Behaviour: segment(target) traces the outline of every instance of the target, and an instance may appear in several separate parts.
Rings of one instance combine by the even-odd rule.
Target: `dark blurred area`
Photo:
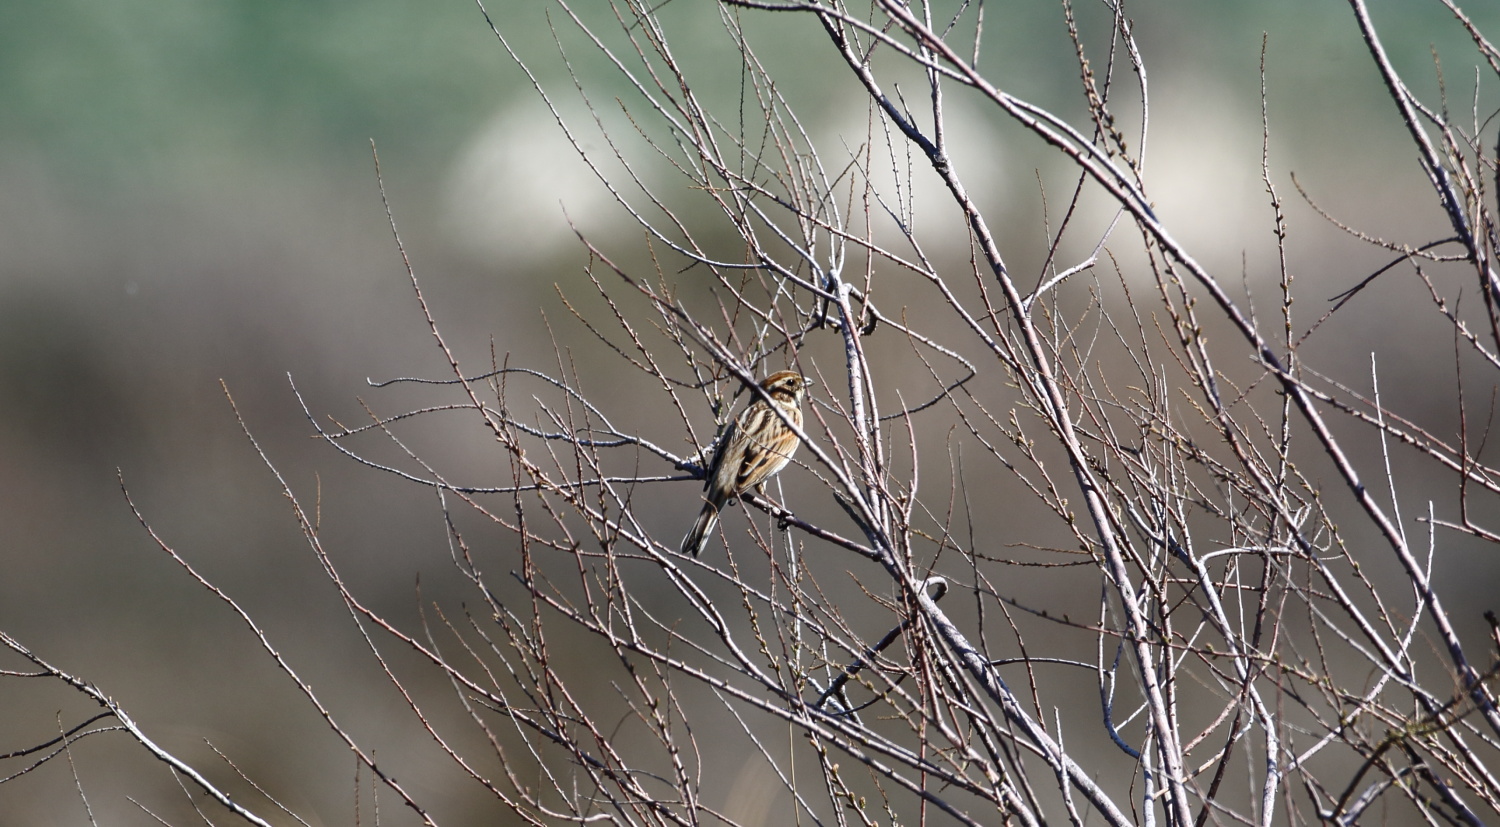
[[[478,785],[461,783],[380,674],[310,552],[278,482],[244,434],[223,388],[271,462],[320,521],[324,543],[371,606],[413,622],[419,598],[453,605],[470,598],[453,572],[436,495],[350,461],[314,439],[293,387],[320,421],[363,422],[362,398],[386,414],[431,398],[408,389],[371,390],[366,378],[448,377],[388,227],[369,147],[373,138],[394,217],[429,304],[451,345],[478,372],[495,352],[517,364],[555,366],[552,336],[569,346],[587,383],[625,410],[636,397],[610,353],[569,317],[552,287],[588,296],[570,220],[628,260],[640,238],[592,179],[472,2],[229,0],[213,3],[123,1],[112,3],[4,3],[0,15],[0,630],[120,701],[164,747],[229,779],[205,739],[314,824],[353,824],[356,764],[230,609],[168,558],[132,514],[120,481],[159,537],[254,616],[280,651],[360,738],[399,746],[399,777],[420,795],[443,801],[445,824],[497,823]],[[1145,10],[1136,20],[1151,75],[1159,208],[1210,266],[1238,274],[1246,247],[1262,250],[1247,279],[1266,286],[1270,221],[1259,173],[1260,32],[1269,30],[1268,83],[1282,198],[1296,198],[1283,174],[1294,169],[1339,217],[1378,235],[1423,241],[1439,232],[1419,171],[1343,3],[1282,2]],[[73,747],[83,796],[61,760],[0,786],[0,825],[85,823],[85,798],[102,824],[152,823],[126,796],[180,819],[185,806],[166,768],[119,734],[90,737]],[[993,75],[1012,92],[1065,112],[1077,104],[1077,79],[1059,10],[1044,3],[994,22]],[[1414,87],[1435,90],[1430,44],[1471,84],[1472,48],[1442,15],[1391,0],[1374,6]],[[56,683],[0,681],[0,753],[41,743],[94,711]],[[1335,295],[1383,257],[1349,241],[1296,204],[1293,244],[1312,295]],[[573,117],[586,117],[557,58],[543,2],[494,0],[487,10]],[[479,454],[489,437],[469,426],[417,436],[422,452],[486,485],[509,473],[502,457]],[[1002,146],[989,207],[1034,199],[1039,146]],[[684,61],[712,54],[723,38],[713,4],[679,0],[670,8]],[[1420,408],[1426,365],[1402,363],[1398,350],[1383,367],[1394,405]],[[1033,211],[1018,208],[1006,239],[1019,267],[1040,265],[1042,230]],[[1350,325],[1330,362],[1358,366],[1391,332]],[[600,78],[596,102],[607,103],[620,85],[595,56],[577,55],[581,72]],[[702,94],[738,88],[733,61],[704,73]],[[818,31],[762,56],[794,67]],[[984,159],[987,114],[972,115],[969,159]],[[795,93],[825,104],[848,92],[813,82]],[[837,133],[839,105],[828,105],[820,130]],[[398,823],[399,803],[383,797],[383,823]]]

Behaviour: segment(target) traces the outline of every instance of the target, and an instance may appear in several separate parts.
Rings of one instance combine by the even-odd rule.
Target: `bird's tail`
[[[711,502],[706,502],[691,529],[682,542],[681,553],[697,556],[701,553],[707,537],[717,523],[720,510]]]

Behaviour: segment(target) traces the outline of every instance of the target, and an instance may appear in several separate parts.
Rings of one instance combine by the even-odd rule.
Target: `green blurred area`
[[[502,99],[520,93],[519,80],[473,2],[417,3],[406,0],[267,0],[260,2],[170,0],[60,1],[4,4],[0,14],[0,142],[63,180],[96,186],[127,187],[192,171],[192,164],[225,157],[291,167],[359,163],[359,145],[370,138],[408,153],[425,169],[437,169]],[[1131,7],[1142,43],[1156,64],[1186,63],[1227,78],[1241,75],[1255,51],[1258,31],[1273,29],[1273,70],[1306,78],[1305,69],[1354,58],[1347,76],[1364,76],[1367,56],[1354,38],[1351,13],[1345,3],[1278,2]],[[1060,8],[1046,2],[993,10],[984,59],[1009,91],[1045,98],[1077,86],[1076,73],[1056,47],[1064,37]],[[1452,54],[1466,45],[1464,34],[1423,4],[1386,0],[1371,5],[1384,32],[1401,34],[1387,45],[1419,92],[1431,87],[1430,46]],[[520,46],[550,48],[545,4],[526,0],[493,0],[487,9]],[[713,23],[718,13],[709,3],[671,11],[689,27]],[[807,52],[791,48],[768,56],[779,62]],[[580,4],[596,24],[609,22],[599,9]],[[673,44],[691,58],[694,44],[684,39]],[[566,27],[563,16],[553,10],[552,21]]]
[[[0,137],[7,145],[34,148],[54,175],[88,185],[129,186],[179,175],[208,159],[234,155],[246,163],[271,163],[300,168],[357,156],[359,143],[372,137],[407,148],[414,158],[435,166],[481,118],[497,95],[500,57],[474,6],[457,3],[367,2],[210,2],[142,0],[64,2],[8,3],[0,12],[0,105],[7,114],[0,122]]]
[[[585,230],[639,241],[617,210],[586,211],[603,193],[584,175],[551,168],[542,149],[571,152],[474,3],[400,0],[13,0],[0,5],[0,628],[106,688],[175,748],[191,751],[206,731],[227,740],[253,776],[303,796],[331,823],[342,823],[353,762],[273,670],[225,607],[172,564],[137,523],[120,492],[117,470],[153,527],[261,618],[317,685],[338,687],[352,718],[402,713],[354,638],[318,638],[341,620],[272,476],[249,446],[220,387],[223,379],[249,426],[295,488],[322,505],[328,536],[378,606],[410,620],[417,573],[433,599],[463,599],[462,585],[443,581],[449,549],[431,497],[353,463],[317,443],[287,380],[290,373],[315,416],[361,422],[365,397],[388,413],[421,396],[372,392],[365,377],[444,376],[447,369],[419,311],[385,217],[368,149],[376,141],[392,209],[434,312],[463,357],[484,366],[491,346],[523,363],[555,364],[551,335],[593,341],[567,318],[550,285],[579,289],[582,253],[562,213],[588,216]],[[1333,163],[1363,153],[1410,178],[1417,170],[1343,2],[1137,4],[1133,9],[1157,100],[1228,90],[1257,188],[1260,32],[1269,31],[1268,86],[1287,155],[1337,186],[1339,203],[1399,225],[1406,218],[1364,166]],[[1079,78],[1057,5],[990,3],[984,67],[1007,89],[1065,113],[1080,112]],[[584,47],[555,7],[536,0],[492,0],[488,12],[550,90],[574,99],[548,25],[565,30],[571,57],[601,111],[630,90]],[[1465,107],[1472,92],[1472,47],[1437,5],[1387,0],[1372,5],[1401,69],[1423,95],[1436,89],[1429,46],[1451,62],[1450,92]],[[845,78],[827,79],[820,31],[790,16],[746,21],[767,37],[761,57],[802,105],[830,121],[852,94]],[[711,2],[675,0],[663,12],[704,95],[736,99],[739,77]],[[57,764],[41,777],[0,785],[0,809],[39,823],[79,823],[71,777]],[[541,136],[494,178],[502,224],[465,223],[478,201],[455,198],[497,135]],[[51,737],[59,695],[18,701],[3,684],[0,753]],[[133,812],[122,795],[171,779],[150,760],[126,748],[104,764],[130,781],[107,797],[113,813]],[[507,469],[435,433],[423,454],[455,463],[481,484]],[[1005,182],[1031,198],[1028,147],[1003,147],[1021,161]],[[487,243],[524,212],[548,227]],[[377,735],[423,742],[422,733],[382,720]],[[489,823],[490,810],[455,808],[453,823]],[[1085,31],[1095,55],[1107,49],[1107,28]],[[108,786],[98,765],[83,764],[85,784]],[[1037,224],[1014,231],[1036,256]],[[319,746],[289,751],[288,740],[312,732]],[[590,23],[611,25],[602,4],[587,5]],[[1234,263],[1241,253],[1234,238],[1219,252]],[[600,383],[613,377],[581,356]],[[426,742],[420,760],[444,762]]]
[[[287,0],[195,2],[191,0],[61,0],[47,3],[6,3],[0,12],[0,139],[10,148],[33,148],[48,167],[59,173],[123,186],[173,171],[196,159],[226,155],[293,166],[344,161],[353,146],[371,137],[411,149],[414,158],[436,166],[483,120],[498,99],[517,93],[520,80],[472,2],[416,3],[406,0]],[[1273,70],[1305,77],[1304,68],[1354,57],[1349,76],[1366,74],[1346,3],[1279,1],[1248,4],[1181,4],[1131,7],[1142,44],[1156,63],[1181,61],[1227,77],[1241,74],[1262,30],[1272,30]],[[1060,8],[1046,2],[992,10],[984,61],[998,68],[1003,85],[1023,95],[1049,94],[1076,86],[1076,73],[1056,48],[1064,36]],[[1430,47],[1466,60],[1464,34],[1426,4],[1385,0],[1371,5],[1398,66],[1420,92],[1430,88]],[[518,45],[550,50],[546,4],[524,0],[493,0],[486,8]],[[701,3],[669,15],[709,32],[718,10]],[[581,4],[593,24],[609,22],[600,9]],[[779,62],[807,52],[789,47],[768,57]],[[681,38],[673,46],[691,57],[697,44]],[[566,28],[565,18],[553,9],[552,22]]]

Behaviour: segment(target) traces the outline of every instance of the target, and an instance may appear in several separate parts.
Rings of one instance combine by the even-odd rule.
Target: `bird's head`
[[[800,404],[807,387],[814,383],[795,371],[785,370],[774,373],[767,377],[760,383],[762,388],[771,398],[780,402],[795,404]]]

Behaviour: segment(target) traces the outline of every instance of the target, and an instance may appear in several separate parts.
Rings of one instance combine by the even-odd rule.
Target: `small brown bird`
[[[756,398],[740,415],[719,441],[717,450],[707,468],[703,509],[680,547],[683,553],[699,554],[725,503],[753,488],[759,493],[764,483],[784,467],[800,444],[799,436],[785,423],[790,422],[800,429],[803,422],[801,404],[811,380],[793,371],[780,371],[765,378],[759,385],[770,399]]]

